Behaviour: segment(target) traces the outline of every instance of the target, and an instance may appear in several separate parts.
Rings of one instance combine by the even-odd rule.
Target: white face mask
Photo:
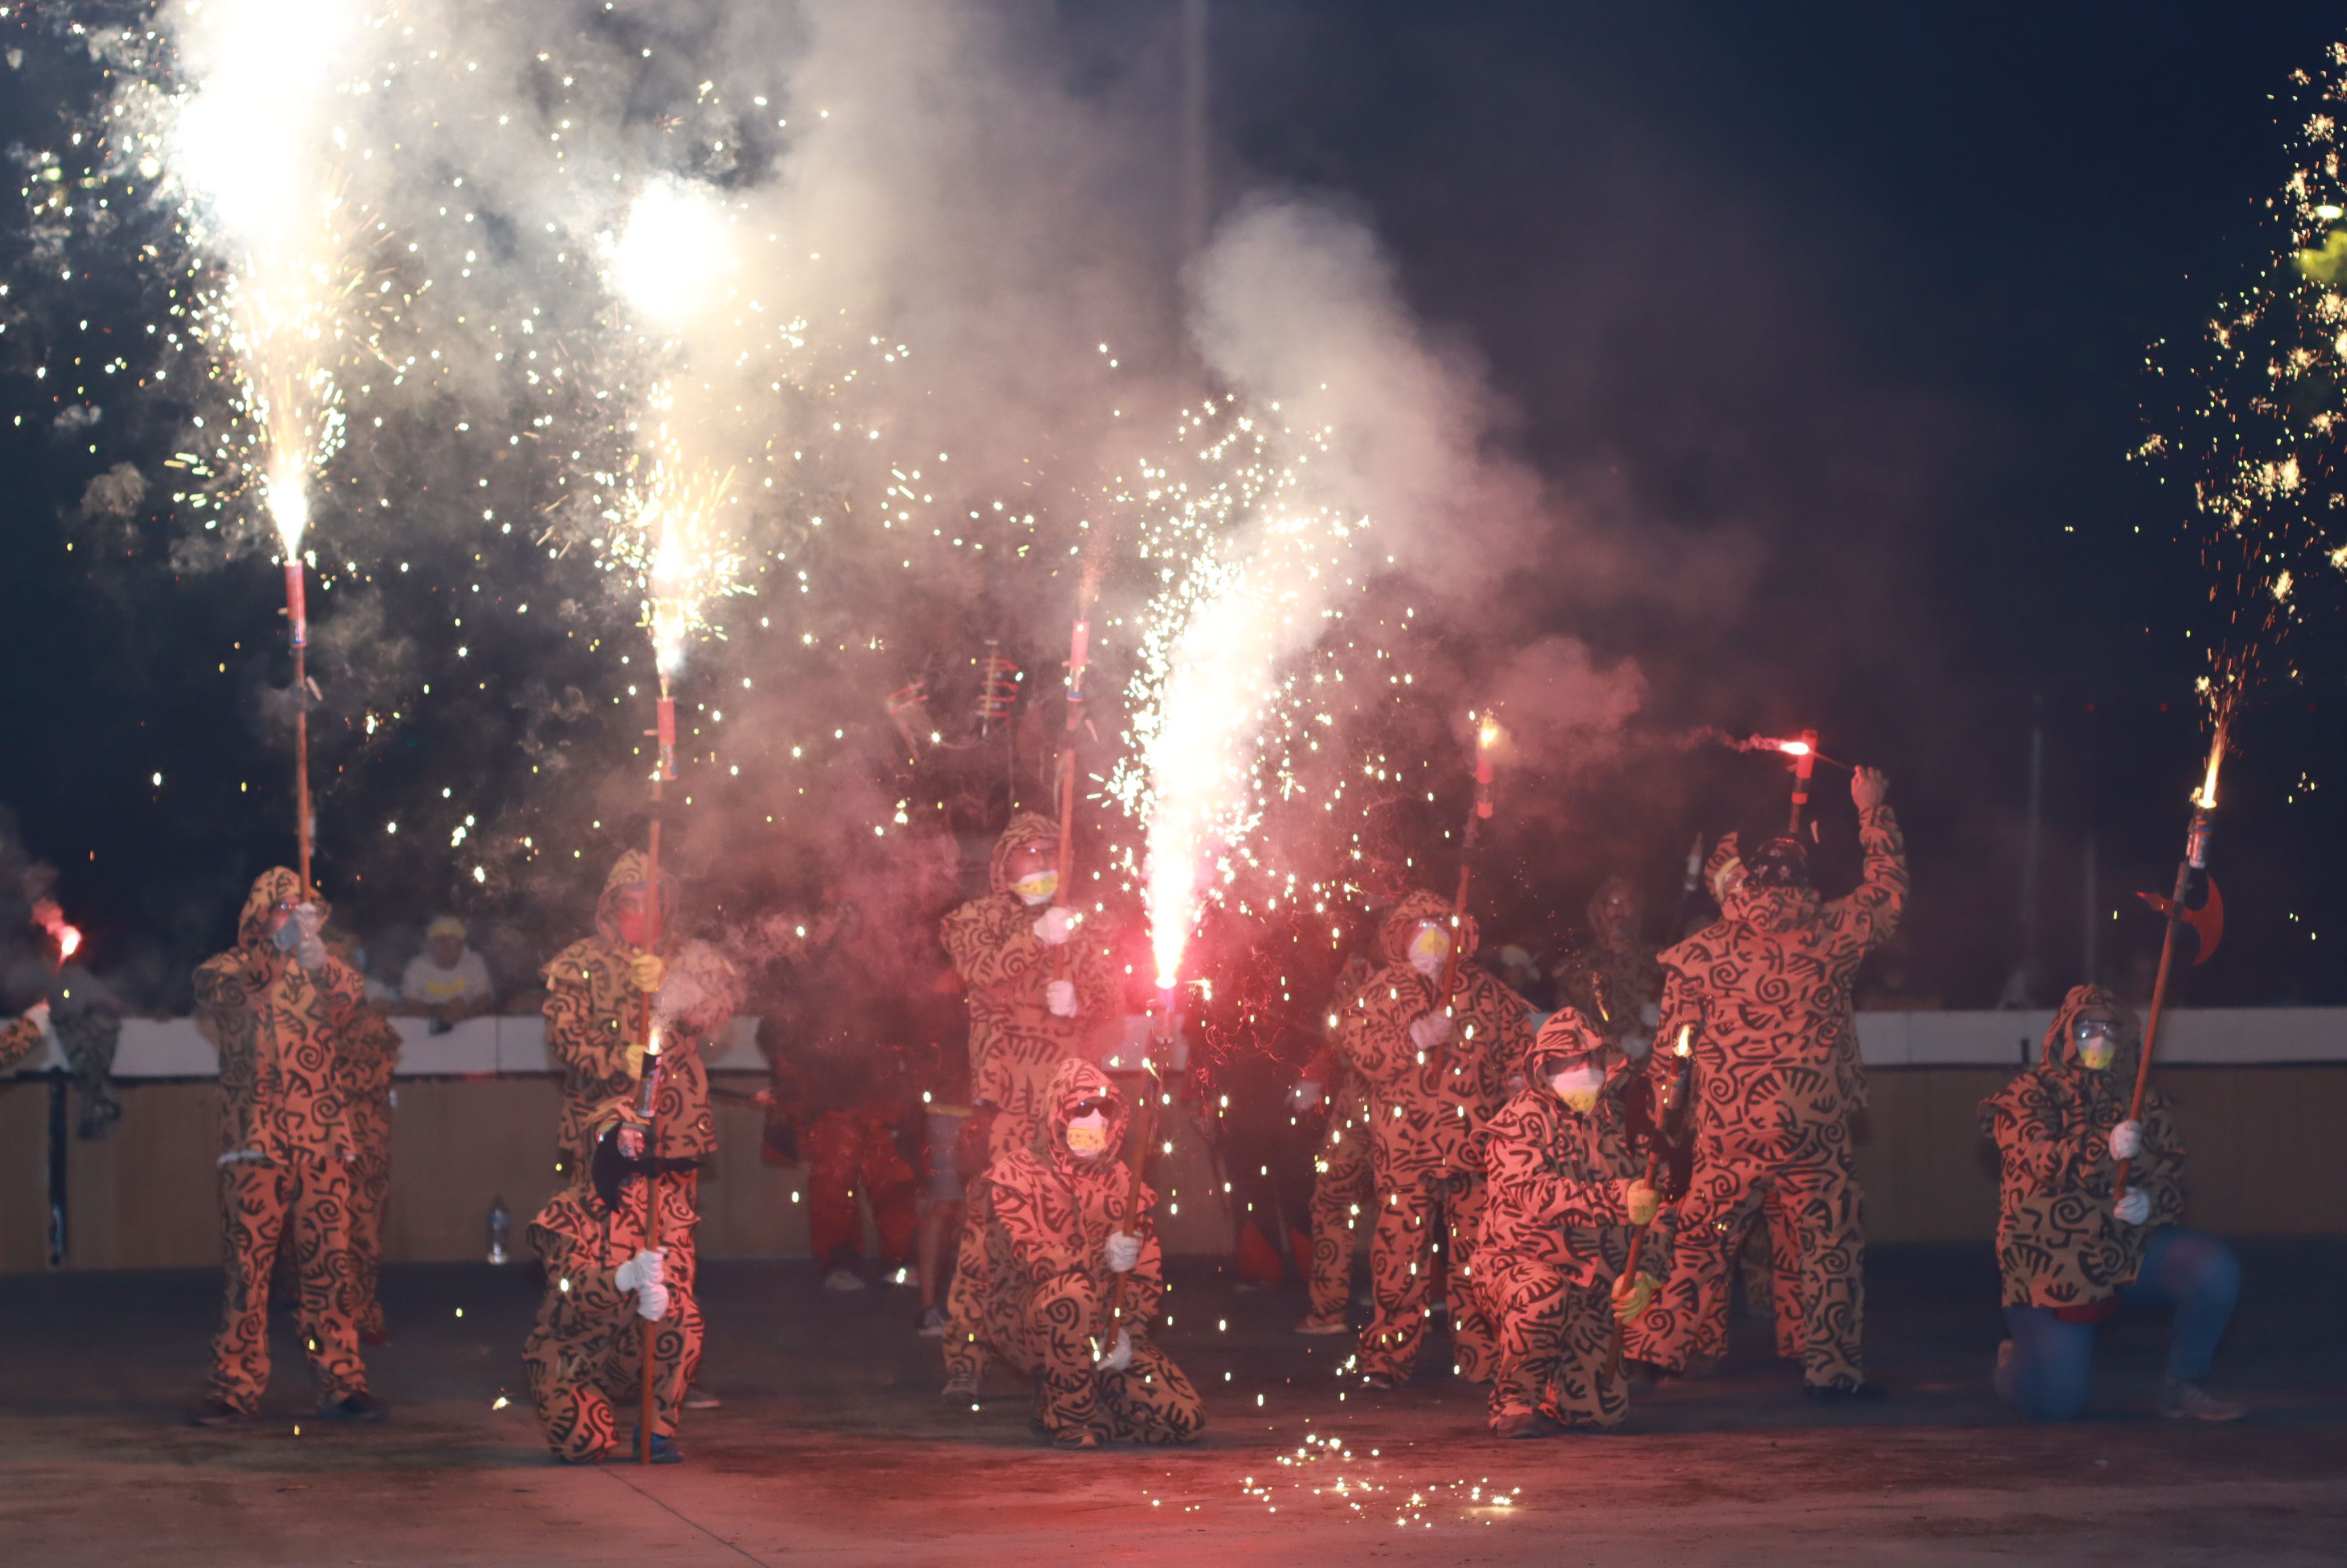
[[[1604,1073],[1596,1065],[1584,1061],[1551,1076],[1550,1081],[1553,1091],[1573,1110],[1584,1115],[1593,1112],[1604,1083]]]
[[[1450,949],[1450,942],[1447,934],[1435,923],[1426,922],[1419,926],[1410,941],[1408,951],[1409,962],[1414,969],[1430,979],[1438,978],[1446,966]]]
[[[1108,1149],[1109,1138],[1106,1114],[1101,1112],[1095,1112],[1072,1120],[1067,1124],[1066,1140],[1071,1153],[1080,1159],[1091,1160],[1100,1158]]]

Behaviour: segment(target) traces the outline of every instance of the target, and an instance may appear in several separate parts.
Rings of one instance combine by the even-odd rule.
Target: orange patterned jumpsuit
[[[269,1381],[268,1292],[281,1244],[291,1244],[299,1286],[297,1323],[322,1405],[368,1391],[354,1313],[351,1245],[352,1145],[342,1082],[343,1034],[364,1002],[364,982],[354,971],[330,955],[314,973],[278,948],[267,930],[275,906],[302,901],[302,886],[295,872],[278,866],[256,878],[241,915],[238,946],[203,963],[195,973],[196,1008],[220,1051],[221,1153],[219,1161],[226,1283],[222,1326],[212,1346],[211,1396],[247,1414],[256,1413]]]

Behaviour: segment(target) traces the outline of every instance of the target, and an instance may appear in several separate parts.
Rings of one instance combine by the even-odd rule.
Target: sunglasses
[[[1092,1098],[1080,1102],[1071,1113],[1071,1121],[1093,1114],[1107,1114],[1113,1109],[1113,1102],[1102,1098]]]

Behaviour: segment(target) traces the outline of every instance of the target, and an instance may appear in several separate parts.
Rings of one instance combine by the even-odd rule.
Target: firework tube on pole
[[[1056,903],[1068,907],[1073,896],[1073,836],[1077,786],[1077,746],[1084,703],[1084,681],[1088,664],[1090,589],[1081,597],[1071,636],[1069,658],[1065,719],[1058,767],[1059,820]],[[1070,963],[1068,944],[1061,943],[1054,955],[1054,973],[1056,979],[1067,979]]]
[[[1450,944],[1436,999],[1438,1009],[1448,1009],[1454,999],[1461,959],[1462,939],[1479,824],[1493,815],[1491,748],[1501,735],[1497,723],[1487,713],[1477,728],[1474,802],[1463,835],[1459,883],[1449,930]]]
[[[306,655],[308,642],[304,567],[297,550],[289,544],[285,551],[284,576],[295,701],[295,805],[297,820],[298,870],[304,899],[313,897],[313,825],[307,760],[307,710],[309,699]]]
[[[1795,758],[1795,774],[1790,801],[1788,836],[1798,837],[1805,811],[1809,802],[1811,786],[1817,760],[1817,732],[1806,729],[1799,738],[1781,748]]]
[[[1645,1176],[1645,1184],[1659,1191],[1667,1163],[1668,1148],[1682,1133],[1693,1067],[1692,1041],[1693,1025],[1682,1024],[1673,1049],[1675,1066],[1661,1105],[1655,1110],[1654,1132],[1647,1152]],[[1621,1279],[1635,1283],[1645,1243],[1654,1222],[1651,1217],[1646,1223],[1633,1227]],[[1617,1318],[1613,1324],[1604,1363],[1604,1378],[1610,1379],[1618,1369],[1624,1341],[1624,1325]]]
[[[662,824],[661,811],[666,780],[674,776],[675,719],[669,675],[661,673],[655,729],[648,733],[657,742],[656,764],[651,778],[652,810],[648,833],[648,895],[645,929],[647,951],[657,953],[662,938],[660,857]],[[646,1124],[645,1212],[642,1247],[656,1252],[661,1247],[658,1208],[660,1135],[659,1081],[661,1043],[654,1016],[654,999],[648,995],[643,999],[639,1039],[643,1050],[643,1110]],[[642,1372],[638,1450],[639,1463],[651,1465],[655,1414],[655,1321],[642,1317],[641,1356]]]
[[[2142,1041],[2127,1120],[2140,1122],[2157,1033],[2162,1020],[2179,928],[2185,922],[2185,902],[2194,872],[2206,872],[2208,845],[2217,795],[2217,782],[2227,737],[2227,721],[2219,718],[2202,788],[2194,798],[2183,858],[2179,861],[2172,897],[2168,905],[2160,955]],[[2115,1204],[2126,1195],[2132,1158],[2118,1159],[2114,1171],[2112,1196]]]

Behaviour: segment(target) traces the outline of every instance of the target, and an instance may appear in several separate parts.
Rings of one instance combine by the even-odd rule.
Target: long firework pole
[[[1155,1136],[1154,1126],[1158,1079],[1144,1067],[1140,1104],[1133,1118],[1134,1141],[1129,1164],[1129,1182],[1121,1229],[1127,1235],[1139,1236],[1139,1217],[1143,1187],[1142,1172],[1146,1153]],[[1115,1336],[1122,1321],[1130,1271],[1116,1273],[1111,1282],[1105,1325],[1096,1348],[1096,1360],[1113,1353]]]
[[[1681,1116],[1687,1102],[1692,1063],[1692,1025],[1682,1025],[1673,1050],[1676,1065],[1662,1102],[1654,1118],[1654,1136],[1648,1151],[1645,1177],[1647,1185],[1659,1189],[1666,1162],[1666,1142],[1672,1132],[1671,1122]],[[1635,1283],[1646,1238],[1654,1222],[1653,1218],[1632,1229],[1625,1263],[1619,1277]],[[1624,1337],[1624,1325],[1618,1317],[1613,1325],[1604,1363],[1604,1377],[1609,1380],[1618,1369]]]
[[[289,545],[286,549],[284,574],[296,702],[295,787],[299,876],[305,900],[313,897],[313,815],[307,759],[307,708],[309,697],[306,666],[307,630],[304,568],[297,550]]]
[[[1437,998],[1437,1009],[1449,1009],[1454,999],[1461,959],[1461,942],[1479,825],[1492,815],[1492,766],[1490,749],[1498,738],[1498,726],[1487,715],[1477,731],[1474,803],[1463,835],[1459,883],[1450,924],[1450,945]]]
[[[2215,799],[2215,779],[2224,743],[2224,730],[2220,724],[2210,761],[2208,781],[2189,819],[2184,856],[2178,865],[2173,895],[2168,908],[2162,945],[2127,1119],[2139,1123],[2157,1033],[2163,1013],[2184,907],[2192,873],[2206,869],[2207,849]],[[2118,1160],[2114,1172],[2113,1198],[2115,1203],[2125,1195],[2133,1156]]]
[[[1065,719],[1058,767],[1059,820],[1057,902],[1065,907],[1073,897],[1073,835],[1077,787],[1077,747],[1084,704],[1084,681],[1088,664],[1091,589],[1089,579],[1081,593],[1071,641]],[[1056,951],[1054,962],[1055,978],[1066,979],[1069,968],[1068,944],[1062,943]]]
[[[657,952],[661,940],[662,909],[660,879],[661,814],[665,781],[674,776],[675,725],[669,675],[661,672],[656,711],[657,760],[651,781],[652,809],[648,834],[648,906],[646,922],[647,951]],[[645,996],[640,1026],[640,1041],[644,1052],[647,1170],[644,1174],[645,1213],[642,1245],[647,1251],[660,1250],[658,1159],[660,1155],[659,1052],[653,1012],[653,997]],[[651,1465],[655,1415],[655,1321],[641,1318],[641,1361],[642,1369],[638,1462]]]

